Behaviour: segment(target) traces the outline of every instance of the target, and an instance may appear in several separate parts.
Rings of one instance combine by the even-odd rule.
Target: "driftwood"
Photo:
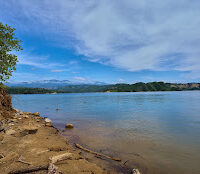
[[[29,167],[31,168],[29,168],[23,169],[9,172],[9,174],[22,174],[36,172],[42,170],[48,170],[48,174],[60,174],[62,173],[58,171],[58,167],[57,167],[52,163],[49,164],[44,166]]]
[[[46,166],[41,166],[31,167],[24,169],[13,171],[9,172],[9,174],[21,174],[34,172],[42,170],[48,170],[49,165],[44,165]]]
[[[90,150],[85,148],[78,144],[75,144],[76,147],[80,149],[93,154],[100,157],[104,157],[115,161],[120,161],[122,160],[118,158],[114,158],[100,153],[96,152]]]
[[[41,166],[30,167],[25,169],[18,170],[9,172],[9,174],[21,174],[35,172],[42,170],[47,170],[48,172],[48,174],[59,174],[58,168],[54,165],[54,163],[68,159],[71,159],[72,157],[72,153],[65,153],[60,155],[54,156],[51,158],[50,159],[51,161],[52,162],[47,165]],[[21,156],[18,160],[18,162],[21,162],[29,165],[31,164],[25,161],[21,160]]]
[[[54,164],[60,161],[62,161],[68,159],[72,159],[72,153],[67,152],[67,153],[62,154],[60,155],[54,156],[50,158],[52,164]]]

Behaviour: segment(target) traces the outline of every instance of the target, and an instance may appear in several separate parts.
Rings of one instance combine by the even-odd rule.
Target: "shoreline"
[[[126,92],[125,91],[123,92],[114,92],[116,91],[108,92],[67,92],[52,94],[54,93],[11,93],[8,95],[50,95],[65,94],[86,94],[99,93],[103,94],[105,93],[109,93],[107,94],[112,93],[155,93],[170,92],[200,92],[200,90],[176,90],[172,91],[134,91],[128,92],[130,91]]]
[[[21,112],[23,111],[12,110],[14,111],[5,111],[0,114],[0,122],[1,120],[0,129],[0,166],[1,170],[0,173],[4,174],[15,171],[20,169],[24,169],[44,165],[48,165],[51,158],[55,156],[61,155],[67,153],[71,154],[70,158],[54,164],[56,165],[61,173],[100,173],[105,174],[109,172],[104,170],[95,164],[87,161],[86,159],[82,157],[82,151],[76,149],[70,144],[66,138],[62,136],[60,131],[56,128],[49,122],[45,122],[45,119],[40,116],[39,113]],[[46,173],[46,170],[42,170],[37,172],[39,174]]]

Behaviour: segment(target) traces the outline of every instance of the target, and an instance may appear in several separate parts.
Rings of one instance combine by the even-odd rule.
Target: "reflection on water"
[[[73,141],[76,141],[94,150],[108,154],[120,157],[123,161],[127,161],[126,165],[129,167],[138,167],[146,173],[181,174],[187,173],[198,174],[200,173],[199,163],[200,159],[200,109],[199,105],[200,101],[200,92],[196,91],[190,92],[163,92],[129,93],[101,93],[79,94],[35,95],[13,95],[13,103],[14,107],[24,111],[39,112],[44,116],[48,116],[59,126],[64,127],[64,123],[69,122],[75,124],[75,129],[64,133]],[[57,107],[61,110],[56,111]]]

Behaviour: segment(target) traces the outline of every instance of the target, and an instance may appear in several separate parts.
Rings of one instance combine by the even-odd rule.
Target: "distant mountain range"
[[[38,88],[53,89],[57,89],[61,87],[72,85],[87,85],[85,84],[90,85],[105,85],[107,84],[102,82],[96,81],[94,81],[89,83],[79,82],[75,82],[68,80],[59,80],[54,79],[50,80],[42,80],[29,82],[25,82],[11,83],[5,84],[6,86],[11,87],[19,87],[34,88]]]
[[[130,92],[161,91],[175,91],[194,90],[200,90],[200,83],[184,83],[186,84],[171,83],[157,82],[143,83],[141,82],[133,84],[101,84],[97,82],[96,84],[72,84],[68,81],[67,80],[65,81],[52,80],[48,81],[41,81],[29,83],[13,84],[8,86],[8,89],[9,93],[14,94],[21,94],[48,93],[74,93],[95,92]]]

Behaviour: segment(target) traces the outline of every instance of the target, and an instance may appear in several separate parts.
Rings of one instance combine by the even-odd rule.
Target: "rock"
[[[68,129],[70,129],[74,128],[73,124],[67,124],[64,126]]]
[[[8,126],[14,126],[16,124],[12,123],[9,123]]]
[[[5,157],[4,156],[3,154],[0,154],[0,159]]]
[[[10,129],[6,131],[6,134],[9,135],[13,135],[17,132],[14,130]]]
[[[20,132],[20,136],[22,137],[30,134],[34,134],[37,133],[38,129],[36,128],[30,128],[28,129],[24,129],[24,130]]]
[[[141,174],[138,169],[133,169],[132,172],[132,174]]]
[[[4,131],[3,124],[0,120],[0,132],[3,131]]]
[[[22,116],[25,118],[29,118],[29,116],[27,115]]]
[[[52,122],[49,118],[45,118],[44,121],[47,123],[52,123]]]
[[[19,112],[19,110],[17,109],[13,109],[17,112]]]
[[[11,119],[9,120],[10,122],[9,123],[13,122],[16,123],[19,121],[16,119]]]
[[[47,122],[46,124],[45,122],[45,126],[50,127],[52,127],[53,126],[51,122]]]
[[[1,133],[0,136],[0,143],[4,138],[4,137]]]
[[[29,115],[32,113],[30,112],[26,112],[23,114]]]
[[[32,115],[36,116],[40,116],[40,113],[38,112],[33,113]]]
[[[25,113],[21,111],[20,110],[19,114],[22,115]]]
[[[65,151],[67,149],[66,146],[62,146],[54,145],[51,147],[49,147],[49,151],[56,151],[54,152]]]
[[[2,127],[0,127],[0,132],[4,131],[4,128]]]

